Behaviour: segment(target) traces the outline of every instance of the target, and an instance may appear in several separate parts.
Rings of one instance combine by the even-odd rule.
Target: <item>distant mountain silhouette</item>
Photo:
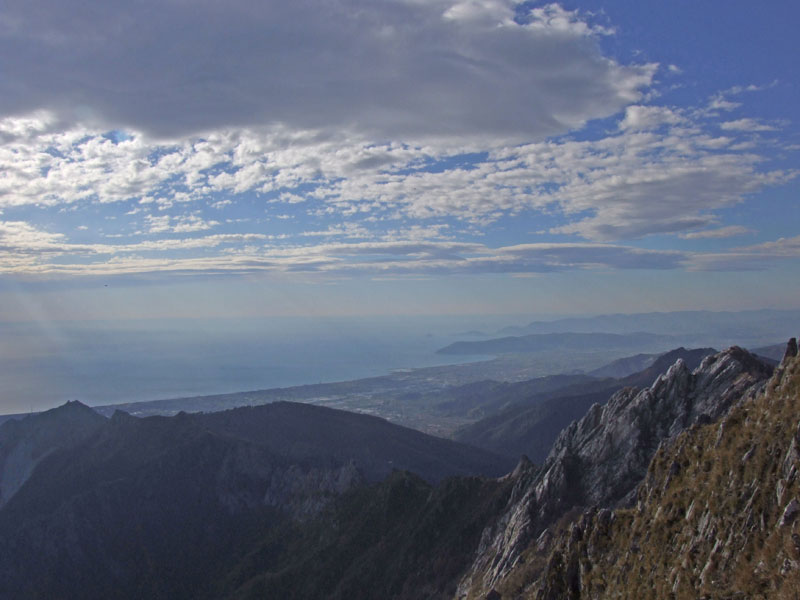
[[[551,321],[534,321],[525,326],[507,327],[497,332],[498,336],[577,332],[582,333],[631,333],[644,331],[660,334],[688,337],[687,343],[709,343],[725,347],[731,344],[761,345],[782,339],[787,330],[796,330],[800,325],[800,310],[752,310],[731,312],[719,311],[683,311],[625,314],[611,314],[588,317],[567,318]]]
[[[0,426],[0,507],[7,503],[30,476],[37,465],[52,452],[62,449],[71,448],[96,432],[105,425],[106,419],[90,408],[76,401],[72,401],[54,409],[19,419],[9,419]]]
[[[460,341],[439,349],[436,353],[454,355],[486,355],[576,350],[583,350],[588,347],[619,351],[656,350],[674,345],[675,340],[672,336],[639,332],[622,334],[596,333],[555,333],[514,336],[478,341]]]

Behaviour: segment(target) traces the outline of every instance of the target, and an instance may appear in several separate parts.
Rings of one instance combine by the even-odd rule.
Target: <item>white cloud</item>
[[[165,215],[160,216],[146,215],[144,219],[146,226],[146,232],[151,234],[170,233],[190,233],[208,230],[220,224],[217,220],[206,220],[199,216],[194,214],[173,216]]]
[[[132,133],[116,144],[105,133],[82,130],[35,133],[0,146],[0,206],[108,203],[137,199],[140,207],[151,205],[165,214],[147,217],[146,225],[151,233],[204,231],[220,223],[195,216],[174,222],[167,211],[185,203],[191,214],[206,204],[220,210],[229,207],[240,194],[269,194],[267,201],[300,206],[305,214],[269,215],[276,219],[334,215],[362,221],[400,217],[426,223],[443,217],[483,226],[504,216],[543,212],[562,215],[564,223],[552,227],[551,232],[573,234],[595,241],[613,241],[660,233],[682,233],[715,224],[715,211],[742,201],[743,196],[795,177],[796,172],[767,171],[757,140],[738,141],[735,130],[728,136],[713,135],[704,113],[661,106],[629,106],[614,133],[582,142],[568,139],[489,147],[487,159],[462,163],[459,153],[477,150],[468,146],[455,150],[435,145],[377,144],[361,138],[285,129],[229,130],[165,145],[147,142],[140,134]]]
[[[800,256],[800,236],[795,236],[743,247],[734,248],[728,251],[719,253],[698,254],[691,256],[687,264],[692,270],[712,271],[764,270],[781,261],[790,260],[797,260]]]
[[[21,252],[22,253],[56,252],[63,248],[65,238],[64,234],[44,232],[26,222],[20,221],[0,221],[0,250]]]
[[[776,127],[761,122],[755,119],[749,118],[743,118],[737,120],[724,122],[719,125],[721,129],[729,131],[764,132],[769,131],[777,131]]]
[[[620,269],[671,269],[680,267],[686,256],[678,252],[643,250],[621,246],[590,244],[532,244],[494,249],[481,244],[457,242],[387,241],[349,243],[329,243],[312,246],[275,248],[241,245],[266,239],[267,235],[235,236],[216,235],[199,238],[150,241],[127,245],[96,245],[81,247],[82,253],[97,256],[98,260],[60,260],[55,263],[44,260],[42,248],[26,261],[19,261],[19,254],[7,252],[0,245],[0,271],[53,276],[174,272],[233,273],[239,272],[314,273],[329,275],[403,275],[505,273],[510,274],[547,272],[577,269],[611,268]],[[180,256],[173,252],[213,248],[234,243],[221,253],[204,256]],[[59,249],[65,255],[70,255],[70,246],[62,245]],[[159,255],[166,251],[173,251],[172,255]]]
[[[685,233],[680,235],[681,238],[686,239],[716,239],[725,238],[748,234],[753,232],[752,230],[742,226],[727,226],[717,228]]]
[[[520,3],[513,0],[361,0],[266,2],[110,2],[85,12],[52,0],[34,4],[13,0],[2,10],[15,26],[0,28],[3,76],[0,80],[0,216],[0,272],[52,274],[263,271],[400,276],[488,272],[523,274],[572,269],[619,268],[681,268],[685,265],[761,265],[794,252],[791,242],[708,255],[645,251],[622,242],[661,233],[688,240],[723,238],[750,233],[747,228],[723,224],[724,210],[763,190],[796,177],[799,171],[775,169],[764,133],[784,125],[741,116],[738,96],[764,87],[740,85],[705,99],[695,108],[658,105],[653,83],[658,64],[626,64],[604,55],[599,37],[616,35],[599,17],[551,4]],[[81,211],[79,231],[98,223],[114,233],[101,233],[103,242],[134,238],[135,243],[73,243],[74,221],[57,231],[59,217]],[[506,244],[557,239],[561,243],[520,243],[499,248],[472,242],[477,239]],[[514,234],[511,218],[530,220]],[[662,72],[680,75],[680,68],[668,64]],[[159,19],[142,17],[155,9]]]
[[[629,130],[644,130],[655,129],[663,125],[673,125],[686,120],[674,111],[667,107],[659,106],[650,106],[634,105],[626,107],[625,116],[620,125],[620,129]]]
[[[309,231],[305,231],[300,235],[304,237],[334,237],[357,238],[371,238],[374,234],[366,227],[352,223],[346,223],[344,224],[330,227],[324,230]]]
[[[219,222],[214,220],[206,220],[197,215],[183,215],[176,218],[176,222],[172,229],[172,233],[185,233],[203,231],[211,229],[220,224]]]
[[[518,275],[574,270],[625,269],[753,270],[767,268],[779,261],[800,259],[800,236],[712,253],[688,253],[675,250],[651,250],[616,244],[580,243],[528,243],[494,248],[480,243],[444,239],[429,240],[441,230],[437,227],[414,239],[413,228],[403,240],[397,231],[381,241],[335,242],[307,245],[286,245],[285,236],[259,233],[223,234],[150,240],[126,244],[73,244],[62,235],[43,231],[25,222],[0,221],[0,273],[50,277],[174,273],[240,273],[263,272],[278,274],[302,273],[329,276],[416,276],[488,273]],[[699,237],[719,237],[746,233],[742,228],[728,227],[699,233]]]
[[[146,215],[144,219],[147,227],[147,232],[153,234],[167,232],[171,230],[170,218],[168,215],[160,216]]]
[[[169,139],[226,128],[245,128],[278,122],[294,130],[334,128],[364,134],[376,139],[475,138],[498,137],[528,139],[565,132],[593,118],[608,116],[640,97],[642,89],[650,85],[656,65],[623,65],[603,56],[590,38],[613,33],[583,14],[550,4],[531,9],[521,20],[514,20],[521,3],[509,0],[393,0],[378,2],[355,0],[322,3],[310,0],[249,2],[234,0],[225,3],[168,1],[112,2],[80,12],[55,0],[35,3],[13,2],[4,5],[4,16],[18,25],[0,31],[0,52],[4,57],[4,75],[0,83],[0,114],[12,115],[33,109],[48,110],[60,120],[130,128]]]
[[[741,106],[741,103],[728,100],[721,96],[715,96],[711,101],[707,107],[711,110],[718,110],[731,111]]]

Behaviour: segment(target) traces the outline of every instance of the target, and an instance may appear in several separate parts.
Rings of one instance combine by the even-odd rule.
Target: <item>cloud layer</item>
[[[653,77],[654,65],[622,65],[601,55],[594,38],[609,32],[554,4],[526,11],[510,0],[373,0],[228,2],[174,0],[69,4],[54,0],[34,3],[9,0],[0,17],[0,47],[4,73],[0,83],[0,113],[17,114],[45,108],[65,120],[136,129],[157,137],[178,137],[225,128],[279,123],[292,129],[334,129],[362,133],[378,139],[416,139],[433,137],[498,136],[526,139],[562,133],[595,118],[607,116],[638,99]]]
[[[726,223],[726,214],[752,197],[799,175],[789,162],[775,160],[775,152],[794,152],[780,137],[781,122],[747,116],[733,97],[763,89],[755,86],[728,89],[687,107],[660,103],[657,76],[680,77],[681,69],[605,57],[601,41],[615,32],[596,17],[553,4],[534,7],[509,0],[338,0],[330,2],[188,2],[178,0],[73,4],[9,1],[0,16],[0,273],[51,276],[156,272],[291,272],[335,274],[539,273],[575,269],[704,269],[761,268],[795,252],[789,242],[719,251],[729,238],[760,233],[753,227]]]

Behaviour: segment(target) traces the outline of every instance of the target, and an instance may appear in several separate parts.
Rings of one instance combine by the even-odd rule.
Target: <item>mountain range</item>
[[[759,310],[728,312],[724,311],[684,311],[602,315],[591,317],[564,318],[551,321],[533,321],[527,325],[506,327],[497,332],[496,336],[520,336],[534,334],[569,333],[607,333],[624,334],[644,332],[674,336],[687,336],[691,338],[683,342],[691,344],[702,342],[724,347],[734,344],[753,346],[765,345],[784,338],[784,332],[800,329],[800,310]]]
[[[216,586],[225,566],[232,567],[257,534],[271,534],[318,515],[333,500],[353,488],[383,481],[395,471],[413,471],[422,489],[451,475],[500,476],[510,468],[509,461],[481,450],[393,425],[382,419],[304,404],[280,403],[215,413],[139,419],[118,411],[109,420],[74,401],[59,408],[0,426],[5,459],[0,465],[5,501],[0,514],[0,598],[72,597],[77,598],[121,597],[197,598]]]
[[[746,597],[784,593],[798,582],[800,509],[798,496],[800,371],[796,342],[791,341],[777,369],[741,348],[677,350],[624,379],[536,380],[505,386],[489,382],[479,387],[500,410],[535,409],[557,399],[604,396],[560,431],[541,460],[517,459],[399,427],[376,417],[287,402],[217,412],[138,418],[119,411],[109,419],[76,402],[0,426],[0,598],[404,598],[512,598],[699,597],[728,597],[742,582],[735,573],[754,573]],[[476,409],[477,393],[445,399]]]
[[[439,354],[460,355],[488,355],[579,350],[583,348],[596,348],[605,351],[625,351],[658,350],[675,346],[676,338],[670,335],[636,332],[623,334],[607,333],[578,333],[567,332],[561,333],[530,334],[518,336],[510,336],[494,339],[474,341],[459,341],[437,350]]]

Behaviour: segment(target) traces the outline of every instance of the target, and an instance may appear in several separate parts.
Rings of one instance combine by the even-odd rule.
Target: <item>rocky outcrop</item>
[[[587,512],[560,533],[543,572],[526,596],[540,599],[561,598],[573,599],[615,597],[644,598],[794,598],[800,584],[800,365],[793,339],[781,364],[760,395],[737,404],[719,423],[696,425],[659,449],[637,494],[636,508]]]
[[[626,387],[649,387],[680,358],[690,371],[696,369],[706,356],[716,354],[716,350],[709,348],[688,349],[681,347],[654,358],[651,365],[622,379],[580,379],[575,376],[564,376],[544,378],[515,384],[506,384],[506,399],[513,388],[518,394],[514,404],[501,411],[463,428],[454,435],[455,439],[489,450],[517,457],[524,454],[539,464],[545,461],[560,432],[573,421],[582,418],[593,404],[606,402],[616,392]],[[559,379],[565,384],[552,390],[534,391],[536,387]]]
[[[552,532],[547,529],[572,512],[588,506],[610,507],[625,506],[635,501],[636,486],[645,476],[649,462],[660,446],[668,443],[693,424],[712,422],[726,413],[734,403],[758,393],[772,370],[743,349],[733,347],[725,351],[705,358],[697,369],[692,373],[680,359],[647,389],[626,388],[613,395],[606,405],[595,404],[585,416],[562,432],[541,469],[528,468],[518,475],[518,484],[505,513],[495,526],[485,530],[484,552],[478,555],[472,568],[459,586],[459,598],[478,598],[509,583],[525,552],[536,545],[540,554],[546,552]]]

